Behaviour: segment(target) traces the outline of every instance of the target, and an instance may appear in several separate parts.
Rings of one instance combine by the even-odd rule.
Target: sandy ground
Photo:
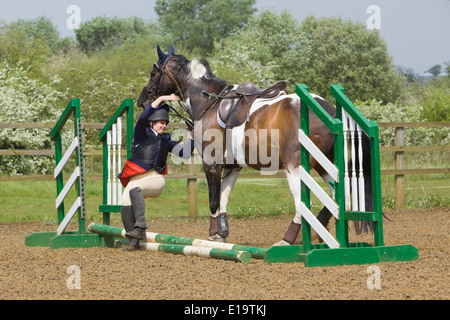
[[[52,250],[48,248],[25,247],[24,238],[32,232],[55,231],[56,226],[43,226],[39,223],[0,223],[0,238],[2,245],[0,249],[0,300],[39,300],[82,300],[86,299],[119,300],[123,299],[178,300],[252,300],[356,299],[445,300],[450,299],[449,254],[449,228],[450,208],[439,209],[388,211],[388,216],[393,220],[384,222],[385,245],[410,244],[419,249],[419,260],[411,262],[385,263],[377,264],[381,273],[380,289],[368,289],[367,282],[369,276],[368,265],[363,265],[315,268],[306,268],[302,263],[270,264],[254,259],[247,263],[183,256],[149,251],[128,252],[112,248],[69,249]],[[231,234],[228,242],[266,247],[281,239],[292,217],[282,216],[273,218],[230,219]],[[197,221],[157,219],[149,221],[149,231],[196,238],[205,238],[209,222],[203,219]],[[80,271],[80,289],[70,289],[68,285],[74,275],[68,272],[69,266],[78,266]],[[372,241],[372,236],[351,234],[351,241]]]

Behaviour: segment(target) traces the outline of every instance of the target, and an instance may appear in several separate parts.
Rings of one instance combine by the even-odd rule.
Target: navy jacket
[[[188,159],[194,150],[194,141],[189,138],[189,145],[183,147],[171,139],[170,134],[166,133],[158,136],[148,125],[148,117],[157,110],[149,105],[141,114],[135,126],[132,148],[131,157],[125,164],[123,170],[119,175],[123,185],[126,186],[130,177],[136,174],[143,173],[151,169],[155,169],[159,173],[164,173],[166,169],[167,154],[170,152],[184,159]]]

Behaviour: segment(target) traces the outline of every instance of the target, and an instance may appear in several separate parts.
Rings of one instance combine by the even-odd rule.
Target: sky
[[[394,64],[409,68],[413,68],[417,74],[424,74],[426,70],[439,63],[444,67],[444,62],[450,61],[450,0],[300,0],[256,0],[256,6],[259,11],[270,9],[280,12],[286,10],[301,22],[308,15],[319,17],[334,16],[361,22],[369,27],[378,29],[382,37],[388,44],[389,53],[393,58]],[[21,19],[32,19],[42,16],[49,18],[57,27],[61,37],[73,37],[75,32],[71,29],[77,20],[85,22],[97,16],[124,17],[137,16],[147,20],[156,20],[157,16],[154,11],[155,0],[42,0],[0,0],[0,20],[7,23]],[[72,5],[78,6],[79,11],[74,11]]]

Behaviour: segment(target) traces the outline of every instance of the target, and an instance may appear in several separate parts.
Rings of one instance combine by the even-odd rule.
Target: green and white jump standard
[[[33,233],[27,236],[25,240],[25,244],[30,247],[37,246],[46,246],[53,249],[62,248],[79,248],[96,247],[100,245],[100,239],[97,235],[90,233],[86,233],[85,187],[82,126],[80,111],[80,99],[71,99],[61,116],[52,130],[50,135],[52,140],[55,141],[55,153],[56,167],[54,171],[54,177],[56,181],[57,197],[55,203],[57,211],[58,225],[56,232]],[[63,156],[62,139],[61,132],[66,123],[73,114],[74,126],[74,139]],[[75,169],[64,186],[63,169],[68,162],[73,153],[75,153]],[[64,200],[75,183],[77,186],[76,190],[77,196],[69,211],[65,215],[64,204]],[[78,214],[78,231],[74,232],[67,232],[66,228],[77,212]]]
[[[121,198],[123,190],[117,175],[122,168],[122,139],[124,135],[126,147],[126,158],[131,158],[131,147],[134,129],[133,106],[133,99],[125,99],[106,124],[99,134],[99,140],[103,145],[103,202],[99,207],[99,211],[103,213],[103,224],[110,225],[110,213],[120,213],[122,201]],[[122,116],[126,116],[125,126],[122,126]],[[125,135],[122,134],[125,130]]]
[[[309,88],[304,84],[297,84],[296,91],[301,100],[299,139],[301,150],[300,180],[301,186],[302,245],[282,246],[273,246],[266,251],[265,262],[304,262],[305,266],[327,266],[376,263],[381,262],[411,261],[418,259],[418,250],[410,245],[404,245],[384,246],[382,222],[382,214],[378,125],[373,121],[368,121],[344,94],[344,90],[341,85],[331,85],[331,92],[336,101],[336,119],[332,118],[309,93]],[[356,142],[361,153],[361,140],[362,130],[366,133],[370,141],[370,159],[371,163],[373,211],[367,212],[364,206],[364,177],[361,169],[357,176],[355,168],[356,151]],[[309,113],[311,109],[334,135],[334,164],[329,161],[314,145],[309,139]],[[371,221],[374,225],[374,245],[362,242],[350,243],[348,235],[348,220],[365,221]],[[315,158],[328,173],[331,178],[335,193],[334,199],[329,198],[309,175],[309,154]],[[334,216],[336,224],[335,237],[324,228],[310,210],[310,191],[312,191]],[[323,240],[326,244],[311,244],[311,226]],[[352,177],[349,177],[347,163],[351,155]],[[359,167],[362,168],[362,154],[359,153]]]

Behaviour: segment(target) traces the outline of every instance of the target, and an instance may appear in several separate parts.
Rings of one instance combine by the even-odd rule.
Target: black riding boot
[[[145,236],[145,231],[147,228],[145,217],[145,200],[142,193],[141,188],[137,187],[130,190],[130,197],[134,214],[135,222],[132,230],[127,232],[126,236],[140,240],[144,239],[146,235]]]
[[[121,211],[121,216],[125,231],[128,232],[132,231],[134,227],[135,221],[135,219],[132,206],[122,206]],[[140,248],[139,240],[135,238],[127,237],[130,241],[130,246],[123,249],[126,251],[134,251]]]

